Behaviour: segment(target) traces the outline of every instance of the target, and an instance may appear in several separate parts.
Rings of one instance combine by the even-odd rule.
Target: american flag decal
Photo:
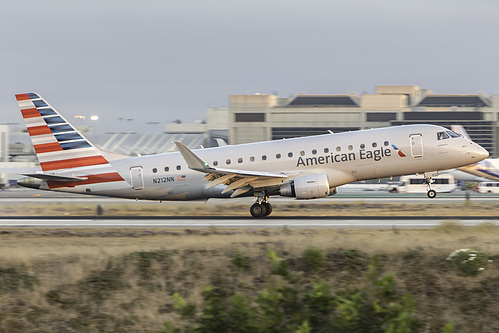
[[[177,176],[177,180],[180,181],[186,180],[186,175],[180,175],[182,176]]]

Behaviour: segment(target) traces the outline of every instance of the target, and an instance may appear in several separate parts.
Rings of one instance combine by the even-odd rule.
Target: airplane
[[[499,159],[495,158],[488,158],[473,164],[465,166],[459,167],[457,169],[472,175],[491,180],[495,181],[499,181]],[[468,134],[462,125],[451,125],[451,129],[465,138],[471,140]]]
[[[437,193],[430,188],[433,172],[471,164],[482,160],[488,156],[488,152],[477,144],[443,127],[432,125],[408,125],[329,134],[289,139],[234,145],[221,145],[217,147],[195,150],[190,149],[180,142],[175,142],[179,152],[144,156],[130,157],[105,151],[96,147],[36,92],[15,95],[41,167],[41,171],[26,174],[18,181],[18,185],[38,189],[124,198],[162,201],[185,200],[206,200],[210,198],[232,198],[242,196],[253,196],[256,200],[249,210],[253,217],[266,217],[272,212],[269,196],[284,196],[299,199],[310,199],[326,197],[335,193],[338,186],[357,181],[419,173],[424,174],[428,185],[427,197],[434,198]],[[448,139],[438,140],[446,134]]]

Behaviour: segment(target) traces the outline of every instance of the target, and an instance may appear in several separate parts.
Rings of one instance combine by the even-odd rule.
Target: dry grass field
[[[384,273],[395,274],[399,293],[412,295],[418,302],[416,314],[424,323],[425,332],[439,332],[445,322],[454,321],[457,332],[497,332],[499,328],[499,261],[495,260],[478,276],[464,277],[445,259],[452,251],[465,247],[485,251],[491,259],[499,258],[499,229],[487,224],[476,227],[465,227],[449,222],[431,230],[403,231],[373,230],[220,230],[212,228],[203,230],[97,230],[22,230],[0,229],[0,332],[153,332],[161,330],[163,322],[169,321],[181,326],[182,322],[173,307],[172,294],[177,293],[200,308],[202,301],[200,294],[214,279],[221,278],[236,290],[252,295],[276,278],[271,275],[267,251],[271,250],[290,262],[291,270],[305,282],[325,280],[335,289],[350,287],[363,280],[370,260],[375,257],[379,259]],[[317,272],[307,273],[299,263],[303,250],[312,246],[323,249],[327,255],[324,266]],[[232,261],[237,252],[245,254],[249,260],[248,269],[238,270]]]
[[[171,322],[180,327],[186,324],[176,310],[172,295],[177,293],[200,312],[203,305],[202,292],[211,283],[222,280],[228,287],[252,297],[271,283],[280,280],[272,272],[268,251],[273,251],[289,263],[290,270],[306,285],[320,280],[325,281],[335,290],[351,288],[365,281],[369,263],[374,259],[379,261],[384,274],[394,274],[399,294],[412,296],[417,302],[415,314],[423,324],[425,333],[441,332],[444,323],[455,322],[455,332],[499,332],[499,228],[485,223],[477,227],[464,227],[452,222],[452,216],[499,216],[499,205],[467,203],[455,204],[419,204],[391,203],[369,204],[361,201],[356,203],[274,203],[274,216],[448,216],[450,221],[430,230],[345,230],[249,229],[225,230],[215,228],[184,230],[160,229],[17,229],[0,229],[0,332],[159,332],[164,322]],[[139,216],[222,215],[248,216],[248,205],[237,203],[232,205],[212,203],[169,204],[132,202],[128,204],[102,203],[103,216]],[[0,205],[0,215],[5,216],[93,216],[97,214],[96,204],[77,204],[23,205]],[[463,276],[446,258],[451,252],[462,248],[471,248],[485,252],[493,262],[476,276]],[[320,271],[306,272],[301,261],[303,252],[310,247],[321,248],[327,256]],[[249,260],[246,269],[236,267],[233,260],[239,252]]]
[[[453,204],[412,204],[395,202],[391,203],[368,203],[361,201],[350,203],[338,203],[333,201],[332,203],[315,203],[311,201],[300,203],[296,202],[288,203],[272,203],[274,208],[271,216],[329,216],[333,215],[346,216],[469,216],[499,216],[499,204],[466,202]],[[243,203],[223,203],[219,201],[208,202],[206,205],[198,202],[180,203],[142,203],[138,204],[132,201],[128,204],[103,203],[101,206],[103,210],[103,215],[112,216],[220,216],[228,215],[235,216],[248,216],[250,201]],[[97,205],[80,203],[72,204],[63,203],[45,204],[38,204],[34,201],[31,205],[19,204],[0,205],[0,215],[7,216],[23,215],[28,216],[91,216],[97,214]]]

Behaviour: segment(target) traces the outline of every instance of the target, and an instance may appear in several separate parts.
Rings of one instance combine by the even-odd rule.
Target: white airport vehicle
[[[389,191],[393,193],[426,193],[428,190],[428,183],[427,178],[423,175],[410,175],[400,177],[400,181],[393,186],[389,187]],[[456,188],[455,179],[453,175],[449,174],[440,174],[440,175],[432,177],[431,181],[431,188],[437,192],[442,193],[448,193],[454,191]]]
[[[480,182],[477,188],[477,191],[480,193],[499,193],[499,182]]]
[[[37,189],[146,200],[196,200],[245,196],[253,196],[256,200],[249,210],[254,217],[263,217],[272,213],[269,196],[276,195],[294,197],[298,199],[311,199],[325,197],[335,192],[338,186],[356,181],[449,169],[478,162],[488,156],[488,152],[479,145],[442,127],[433,125],[412,125],[373,129],[282,140],[235,145],[229,145],[192,151],[180,142],[175,142],[180,152],[134,157],[123,156],[98,149],[37,93],[16,94],[19,106],[40,163],[41,171],[24,175],[29,177],[17,181],[19,185]],[[427,193],[433,198],[436,193],[429,184]]]

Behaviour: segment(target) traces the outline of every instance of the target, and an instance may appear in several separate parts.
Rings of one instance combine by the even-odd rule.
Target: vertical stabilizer
[[[51,106],[35,92],[15,95],[19,106],[41,167],[43,171],[50,171],[88,166],[108,164],[108,160],[77,130]]]

